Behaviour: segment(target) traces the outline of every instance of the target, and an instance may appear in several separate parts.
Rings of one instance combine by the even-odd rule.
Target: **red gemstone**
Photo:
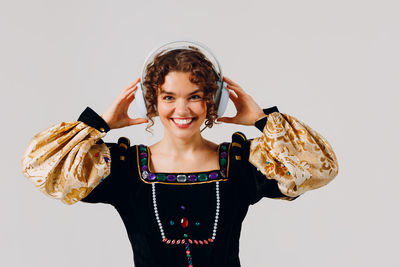
[[[198,241],[196,240],[194,240],[194,242],[197,246],[198,245]]]
[[[199,240],[199,242],[202,246],[203,245],[203,241],[201,240]]]
[[[204,240],[204,243],[208,245],[208,241],[206,240]]]
[[[214,240],[210,238],[207,240],[212,243],[213,241],[214,243]]]
[[[188,265],[188,267],[193,267],[193,265]]]
[[[182,228],[187,228],[188,224],[188,222],[187,218],[183,217],[181,220],[181,224]]]
[[[188,243],[193,244],[193,241],[190,239],[187,240],[190,242]]]
[[[171,242],[171,240],[169,240],[165,243],[170,244]]]
[[[161,241],[164,242],[165,242],[169,239],[165,238]]]
[[[99,155],[99,153],[95,153],[95,156],[98,157]]]
[[[182,240],[177,240],[176,244],[178,244],[179,245],[181,241]]]
[[[176,240],[172,240],[171,244],[175,244]]]
[[[184,244],[185,243],[185,239],[182,239],[181,243]]]
[[[188,250],[187,249],[186,254],[190,254],[190,250]]]

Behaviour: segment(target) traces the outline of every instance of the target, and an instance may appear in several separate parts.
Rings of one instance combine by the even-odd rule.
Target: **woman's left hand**
[[[238,124],[245,125],[254,125],[256,121],[266,116],[260,106],[254,101],[252,97],[245,92],[239,85],[223,75],[223,79],[227,84],[227,88],[231,90],[229,90],[229,97],[233,102],[237,111],[235,117],[222,117],[217,119],[217,122],[221,122]]]

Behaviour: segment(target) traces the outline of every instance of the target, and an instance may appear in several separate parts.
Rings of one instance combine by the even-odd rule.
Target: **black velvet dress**
[[[247,140],[243,133],[237,132],[232,135],[232,139],[218,145],[219,169],[196,173],[154,173],[151,169],[151,153],[146,145],[130,145],[129,139],[122,137],[115,143],[104,143],[102,139],[110,129],[106,122],[88,106],[75,122],[62,122],[36,134],[28,145],[21,159],[22,171],[44,194],[70,205],[79,201],[93,203],[108,203],[115,207],[124,222],[132,247],[135,267],[160,267],[164,266],[183,267],[233,267],[240,266],[239,253],[239,242],[242,224],[249,207],[265,197],[292,201],[307,191],[319,188],[327,184],[337,176],[339,167],[336,156],[327,140],[306,124],[292,116],[280,112],[276,106],[264,110],[266,117],[257,121],[255,125],[261,132],[260,137]]]
[[[219,160],[219,169],[201,173],[154,173],[149,169],[151,157],[146,145],[129,145],[129,140],[121,137],[117,143],[106,143],[110,150],[111,158],[111,174],[81,201],[92,203],[107,203],[113,205],[119,213],[124,223],[133,249],[135,267],[160,267],[164,266],[185,267],[191,266],[200,267],[235,267],[240,266],[239,253],[239,242],[242,224],[250,205],[257,203],[263,197],[292,200],[297,197],[289,197],[281,193],[275,180],[268,179],[249,162],[250,141],[242,133],[236,132],[230,142],[221,143],[218,148]],[[98,129],[109,130],[102,118],[88,107],[81,115],[78,120]],[[256,122],[255,126],[262,131],[267,121],[267,117]],[[276,107],[263,110],[267,114],[278,111]]]

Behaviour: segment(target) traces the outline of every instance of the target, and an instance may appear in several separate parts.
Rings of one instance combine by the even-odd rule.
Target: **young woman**
[[[263,197],[288,200],[294,200],[305,192],[328,184],[338,173],[337,159],[329,143],[320,135],[304,123],[289,115],[280,112],[276,106],[264,110],[236,83],[224,77],[230,91],[230,98],[238,111],[234,118],[218,118],[221,122],[255,126],[261,131],[260,137],[248,141],[243,133],[233,133],[231,141],[217,144],[202,137],[200,128],[204,121],[207,127],[211,127],[216,119],[216,104],[213,97],[217,89],[215,72],[211,71],[213,66],[201,52],[189,49],[176,49],[156,57],[152,65],[148,67],[145,79],[148,119],[141,118],[133,119],[128,116],[127,111],[135,95],[140,78],[123,90],[101,117],[88,106],[76,122],[62,122],[34,135],[21,160],[23,173],[44,193],[67,204],[82,202],[111,204],[117,209],[125,225],[134,253],[135,267],[166,266],[182,267],[239,266],[239,240],[242,222],[250,205],[257,203]],[[117,143],[105,143],[101,140],[109,130],[149,122],[158,114],[164,127],[164,135],[160,141],[150,146],[142,145],[130,145],[129,139],[121,137]]]

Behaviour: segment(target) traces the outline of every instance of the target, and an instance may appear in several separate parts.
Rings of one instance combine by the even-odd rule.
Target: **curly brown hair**
[[[194,47],[190,47],[190,49],[176,49],[166,52],[164,50],[158,53],[154,58],[146,67],[146,74],[144,78],[143,84],[146,88],[145,99],[146,99],[147,115],[150,121],[146,127],[146,131],[154,125],[153,117],[158,116],[157,107],[157,97],[166,76],[170,71],[185,72],[190,73],[189,80],[193,83],[197,85],[203,90],[204,94],[203,98],[206,102],[207,111],[205,123],[206,127],[211,128],[216,121],[217,115],[217,106],[214,100],[214,97],[218,88],[217,82],[219,78],[213,67],[213,65],[200,50]]]

